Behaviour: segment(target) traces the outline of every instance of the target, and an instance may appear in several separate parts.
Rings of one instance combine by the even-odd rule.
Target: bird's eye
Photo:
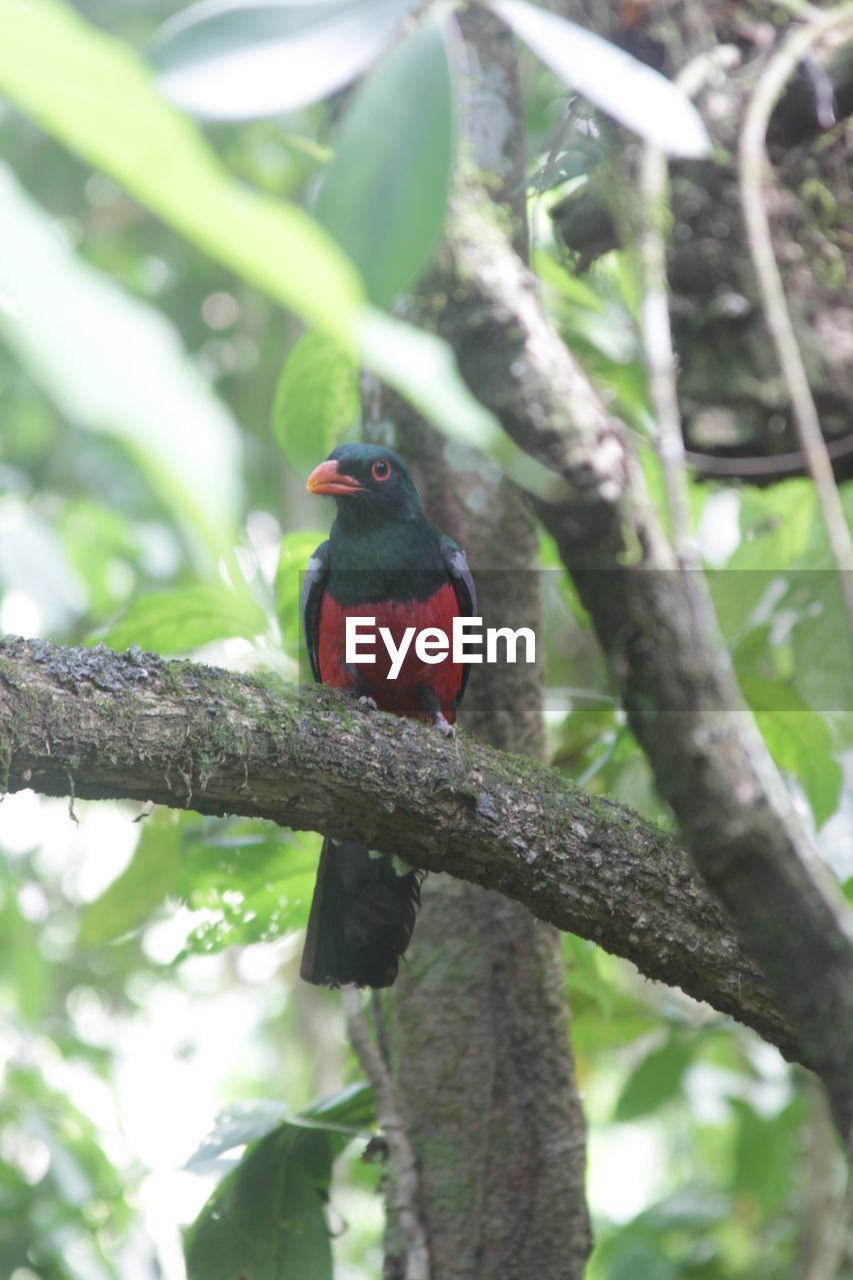
[[[374,462],[371,468],[371,473],[374,479],[379,482],[384,482],[390,477],[391,471],[391,467],[389,461],[383,457]]]

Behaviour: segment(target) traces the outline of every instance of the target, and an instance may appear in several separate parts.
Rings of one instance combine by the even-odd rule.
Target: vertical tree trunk
[[[584,1195],[584,1124],[575,1090],[559,935],[499,895],[442,876],[429,878],[410,955],[386,1004],[392,1076],[399,1114],[415,1153],[420,1177],[421,1209],[435,1280],[476,1276],[486,1280],[564,1280],[582,1275],[590,1241]],[[398,431],[398,442],[418,475],[431,517],[465,546],[477,570],[484,625],[537,626],[538,606],[535,539],[531,519],[517,491],[502,478],[484,474],[482,461],[469,456],[466,470],[443,463],[444,442],[419,424],[407,423]],[[472,674],[463,715],[465,727],[499,748],[542,754],[539,674],[525,664],[517,664],[508,679],[506,669],[482,666]],[[485,496],[484,510],[473,518],[456,498],[478,486]],[[397,1257],[394,1223],[389,1225],[388,1258]],[[441,477],[444,499],[431,491]],[[391,1265],[388,1276],[404,1274]]]
[[[420,1218],[427,1237],[432,1279],[567,1280],[582,1276],[591,1241],[584,1193],[585,1131],[574,1080],[559,938],[520,907],[491,892],[434,876],[424,885],[423,904],[407,962],[383,1006],[394,1098],[417,1164]],[[539,600],[535,527],[524,500],[493,463],[436,435],[397,400],[382,394],[368,413],[373,438],[392,438],[410,464],[431,519],[465,546],[477,575],[484,625],[538,626]],[[525,239],[523,147],[514,51],[510,36],[486,11],[473,9],[462,18],[471,72],[466,101],[466,129],[480,167],[502,178],[497,197],[514,209],[520,245]],[[475,667],[461,718],[466,728],[496,747],[542,755],[541,686],[537,670],[520,662],[513,667]],[[387,1227],[385,1277],[406,1276],[406,1239],[392,1213]],[[429,284],[413,304],[421,324],[429,325]]]

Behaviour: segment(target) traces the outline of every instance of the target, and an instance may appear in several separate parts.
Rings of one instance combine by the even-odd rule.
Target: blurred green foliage
[[[221,1181],[185,1239],[188,1280],[229,1280],[250,1267],[252,1274],[324,1276],[332,1273],[331,1243],[324,1212],[324,1199],[317,1191],[328,1187],[332,1163],[355,1134],[367,1128],[375,1121],[370,1087],[359,1083],[333,1098],[303,1110],[295,1117],[270,1126],[268,1107],[260,1110],[260,1123],[252,1124],[253,1112],[243,1109],[237,1131],[231,1118],[206,1140],[205,1159],[212,1149],[218,1153],[248,1143],[245,1153]]]
[[[295,229],[322,173],[349,175],[327,189],[327,219],[383,302],[427,262],[444,210],[445,137],[425,130],[413,189],[396,184],[398,159],[384,151],[354,177],[340,152],[349,127],[362,148],[376,137],[355,96],[349,126],[341,98],[304,106],[277,120],[208,126],[205,141],[159,105],[149,82],[138,82],[137,120],[111,119],[111,101],[66,103],[59,80],[40,86],[42,128],[0,105],[0,334],[0,626],[78,644],[95,639],[297,675],[299,573],[322,534],[303,488],[305,470],[357,424],[352,357],[330,319],[331,277],[264,241],[272,211],[247,193],[293,201]],[[58,803],[16,796],[0,808],[0,1274],[45,1280],[180,1276],[177,1228],[186,1225],[190,1277],[224,1278],[251,1259],[259,1280],[294,1260],[312,1280],[331,1274],[331,1255],[348,1278],[378,1271],[377,1168],[360,1159],[375,1118],[364,1088],[337,1093],[354,1075],[334,998],[297,982],[293,938],[306,919],[319,839],[251,821],[78,804],[79,832]],[[752,1035],[586,943],[567,936],[564,947],[578,1071],[591,1127],[590,1191],[598,1237],[590,1280],[785,1280],[811,1261],[830,1222],[840,1178],[826,1107],[810,1083]],[[839,877],[853,885],[848,838],[853,806],[853,672],[838,591],[810,484],[792,480],[768,490],[693,488],[691,496],[722,626],[759,727]],[[611,254],[579,281],[548,230],[547,207],[599,161],[588,134],[566,138],[562,102],[548,73],[524,69],[536,265],[551,315],[606,397],[640,435],[653,493],[658,494],[650,426],[630,262]],[[585,614],[543,535],[547,717],[555,765],[571,777],[668,822],[643,759],[610,690]],[[132,1108],[153,1104],[176,1124],[195,1088],[207,1106],[228,1105],[195,1157],[148,1149]],[[138,51],[180,4],[158,0],[125,5],[86,0],[79,14]],[[406,375],[454,411],[454,386],[435,351],[397,325],[383,349],[385,362],[417,356]],[[156,1096],[159,1080],[177,1091],[184,1060],[196,1082],[179,1100]],[[388,237],[396,245],[390,280],[371,275]],[[123,140],[149,129],[153,151],[120,153]],[[401,94],[393,60],[371,90]],[[87,146],[63,147],[80,116],[85,118]],[[410,107],[428,92],[418,57]],[[387,188],[386,222],[365,225]],[[271,296],[296,306],[303,320],[279,312]],[[153,1078],[133,1081],[133,1063],[144,1060]],[[45,22],[66,22],[59,6],[44,6]],[[124,66],[123,44],[108,45],[111,60]],[[254,1253],[232,1252],[247,1233]],[[185,1183],[168,1181],[183,1158]],[[217,1076],[212,1052],[229,1065]]]

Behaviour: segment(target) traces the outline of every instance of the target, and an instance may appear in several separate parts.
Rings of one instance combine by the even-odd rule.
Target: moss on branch
[[[463,737],[451,745],[428,726],[365,710],[334,690],[287,685],[271,677],[236,674],[187,662],[169,662],[134,649],[120,655],[103,648],[67,649],[43,642],[0,639],[0,756],[8,792],[29,787],[41,793],[89,799],[128,798],[216,814],[259,816],[289,827],[362,838],[379,850],[402,853],[414,865],[480,884],[521,902],[538,917],[632,960],[645,975],[673,985],[748,1024],[790,1056],[798,1056],[791,1035],[757,969],[745,955],[721,909],[672,837],[623,806],[587,794],[538,762],[474,744]]]

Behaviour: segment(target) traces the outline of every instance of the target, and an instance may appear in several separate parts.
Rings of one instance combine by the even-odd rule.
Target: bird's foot
[[[378,704],[367,692],[371,686],[354,664],[344,664],[344,670],[349,678],[350,683],[347,691],[350,695],[355,697],[359,708],[365,711],[378,710]]]
[[[456,739],[456,727],[447,720],[443,713],[439,711],[434,714],[433,721],[435,725],[446,739]]]

